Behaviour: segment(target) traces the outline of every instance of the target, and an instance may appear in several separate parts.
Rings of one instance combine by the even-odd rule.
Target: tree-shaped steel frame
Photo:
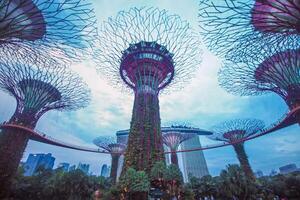
[[[0,89],[9,94],[15,98],[17,103],[17,108],[8,123],[21,125],[30,129],[34,129],[38,120],[41,116],[41,115],[50,110],[74,110],[86,106],[89,101],[89,90],[84,82],[74,73],[68,70],[68,67],[60,66],[56,64],[50,67],[48,66],[44,66],[46,63],[36,61],[35,63],[20,63],[18,59],[17,63],[12,60],[5,63],[0,63]],[[10,129],[3,129],[0,133],[0,181],[3,185],[0,190],[0,197],[5,198],[9,191],[12,179],[17,170],[20,161],[30,136],[21,131]]]
[[[100,45],[99,50],[95,55],[95,59],[98,63],[99,71],[105,74],[110,78],[112,83],[121,87],[126,86],[134,91],[135,97],[127,150],[125,154],[125,158],[123,171],[130,167],[150,173],[151,168],[155,162],[164,160],[160,121],[159,104],[158,96],[160,91],[166,87],[175,84],[177,88],[184,85],[185,81],[189,81],[195,70],[200,64],[201,52],[199,48],[199,41],[197,36],[186,21],[181,20],[179,16],[170,14],[165,10],[144,7],[142,8],[132,8],[128,11],[119,12],[115,18],[109,18],[108,21],[104,22],[100,33]]]
[[[209,48],[219,55],[227,55],[229,59],[234,59],[238,60],[243,57],[234,56],[237,51],[242,51],[255,43],[257,48],[263,47],[265,41],[272,43],[273,46],[281,46],[281,50],[285,50],[286,46],[281,42],[292,42],[299,47],[300,31],[300,3],[296,0],[226,0],[222,1],[214,0],[200,0],[199,17],[200,25],[202,34]]]
[[[172,152],[171,155],[171,163],[177,165],[178,167],[178,160],[176,152],[175,152],[178,148],[181,143],[185,141],[194,137],[199,136],[195,133],[185,133],[179,132],[173,131],[175,132],[168,132],[163,134],[163,141],[165,145],[169,147]]]
[[[175,69],[174,76],[169,85],[171,86],[176,85],[176,88],[179,88],[192,77],[195,71],[199,66],[201,62],[201,56],[202,52],[200,48],[200,42],[198,39],[198,35],[192,29],[187,21],[183,21],[178,15],[170,14],[165,10],[160,10],[156,8],[146,8],[148,7],[138,8],[134,7],[127,11],[122,11],[114,18],[110,18],[104,22],[100,30],[99,36],[100,40],[100,46],[99,50],[95,55],[95,59],[98,64],[98,66],[100,73],[105,73],[110,80],[112,84],[119,86],[124,89],[124,82],[120,75],[120,67],[124,54],[128,48],[143,41],[146,42],[153,42],[159,45],[162,50],[169,53],[167,54],[171,56]]]
[[[247,138],[256,134],[260,133],[264,127],[264,122],[260,120],[254,119],[235,119],[237,120],[233,120],[227,121],[213,127],[212,130],[213,134],[208,136],[207,137],[214,140],[223,141],[230,143],[238,142],[240,140]]]
[[[252,170],[248,160],[248,157],[245,151],[243,139],[245,139],[251,136],[253,136],[260,133],[263,129],[265,125],[263,121],[255,119],[237,119],[233,120],[227,121],[213,127],[212,129],[213,135],[207,136],[211,139],[219,141],[224,141],[233,145],[235,151],[239,160],[241,166],[244,171],[244,172],[250,179],[254,179],[255,177]]]
[[[75,73],[62,66],[45,67],[42,63],[35,63],[34,66],[29,63],[16,63],[12,61],[8,61],[5,63],[1,63],[0,74],[0,89],[16,98],[17,106],[14,116],[15,119],[27,121],[29,123],[23,124],[26,126],[34,126],[41,115],[50,110],[75,110],[79,108],[84,107],[89,103],[89,94],[90,92],[85,83]],[[14,123],[18,123],[16,120]]]
[[[95,16],[91,4],[86,0],[4,0],[0,2],[0,28],[0,48],[13,49],[10,53],[14,53],[21,48],[24,43],[32,47],[30,50],[38,51],[33,48],[44,46],[62,50],[61,54],[64,54],[74,59],[82,58],[83,53],[87,54],[89,49],[93,46],[97,37],[97,33]],[[52,56],[61,56],[54,52]],[[2,53],[7,51],[0,51],[3,57]]]
[[[249,95],[259,95],[268,92],[275,92],[283,98],[290,109],[292,109],[300,105],[300,76],[299,72],[300,68],[300,49],[291,48],[280,52],[280,47],[275,47],[271,44],[265,43],[264,47],[259,52],[254,46],[246,52],[237,53],[236,56],[243,54],[244,58],[242,62],[238,62],[234,63],[229,61],[224,63],[224,65],[219,72],[219,84],[229,92],[235,94],[244,96]],[[292,46],[294,45],[285,43],[286,46]]]
[[[117,142],[115,137],[104,136],[102,137],[98,137],[92,141],[97,146],[103,149],[112,154],[120,154],[120,155],[124,153],[126,149],[126,143],[125,141],[121,141]]]
[[[126,140],[117,142],[115,137],[107,137],[101,136],[103,137],[99,137],[93,140],[93,143],[97,146],[105,150],[111,154],[112,161],[111,164],[111,168],[110,177],[113,184],[115,184],[117,176],[117,173],[119,161],[120,156],[125,152],[126,148],[126,142],[124,141]]]

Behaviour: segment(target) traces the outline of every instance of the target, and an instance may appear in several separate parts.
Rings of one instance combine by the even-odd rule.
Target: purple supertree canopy
[[[289,49],[282,51],[280,51],[270,45],[265,45],[261,52],[254,48],[248,51],[242,62],[233,63],[229,62],[225,63],[219,72],[219,82],[221,86],[231,93],[241,95],[257,95],[269,92],[274,92],[281,96],[286,102],[290,109],[300,105],[300,76],[299,72],[300,68],[300,49]]]
[[[111,154],[112,161],[111,162],[111,170],[110,177],[112,181],[113,185],[116,182],[119,159],[122,154],[124,154],[127,145],[126,144],[126,140],[122,140],[117,142],[117,138],[115,137],[108,137],[102,136],[93,140],[93,143],[97,146],[105,150],[109,153]]]
[[[24,43],[33,47],[34,48],[43,46],[60,49],[65,54],[69,57],[78,59],[82,54],[84,49],[84,54],[87,54],[87,50],[92,47],[97,35],[96,23],[94,13],[89,2],[86,0],[2,0],[0,3],[0,48],[7,46],[16,50],[21,47]],[[55,57],[57,54],[53,54]]]
[[[175,132],[168,132],[163,134],[163,140],[164,144],[168,146],[172,151],[177,150],[178,146],[183,142],[187,140],[197,136],[197,134],[195,133],[185,133],[177,132],[173,131]]]
[[[123,86],[124,81],[130,88],[137,90],[137,88],[153,93],[153,89],[159,90],[172,83],[182,83],[189,80],[191,76],[200,63],[201,53],[199,46],[199,41],[190,26],[186,21],[181,20],[179,16],[170,14],[165,10],[161,10],[153,8],[132,8],[128,11],[119,12],[115,18],[110,18],[102,25],[100,36],[100,47],[95,57],[98,62],[99,71],[106,73],[108,78],[112,79],[113,83]]]
[[[126,143],[123,141],[121,141],[117,142],[115,137],[106,137],[102,136],[93,140],[93,143],[97,146],[103,149],[112,154],[123,154],[125,152],[126,148]]]
[[[220,141],[224,141],[229,143],[236,142],[242,140],[259,133],[264,127],[265,126],[263,121],[255,119],[235,119],[237,120],[233,120],[227,121],[213,127],[212,129],[213,135],[207,136],[211,139]]]
[[[265,42],[269,42],[276,46],[280,45],[282,51],[290,47],[284,46],[283,42],[292,42],[299,47],[300,33],[300,5],[298,0],[225,0],[221,1],[217,0],[201,0],[199,12],[200,24],[205,41],[211,50],[220,55],[226,55],[231,59],[241,59],[241,56],[235,56],[236,51],[242,51],[255,43],[257,48],[262,48]]]
[[[37,63],[21,63],[9,62],[3,63],[2,61],[0,71],[0,88],[14,97],[17,102],[17,107],[14,116],[15,120],[28,121],[28,126],[34,126],[37,121],[42,114],[49,110],[74,110],[86,106],[89,101],[89,94],[90,92],[85,83],[74,73],[67,69],[67,67],[60,66],[50,67],[44,66],[43,62]]]
[[[300,34],[300,0],[256,0],[251,13],[251,19],[252,23],[256,30],[263,32],[281,33],[292,34]]]

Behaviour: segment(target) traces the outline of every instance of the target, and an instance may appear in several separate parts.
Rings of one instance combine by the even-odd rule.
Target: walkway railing
[[[249,140],[268,134],[296,123],[298,123],[297,117],[300,113],[300,107],[298,107],[285,114],[281,118],[271,125],[264,129],[258,134],[230,143],[225,142],[217,144],[203,146],[201,147],[190,149],[174,151],[166,151],[165,154],[174,152],[178,153],[195,151],[212,149],[231,145]],[[0,124],[0,128],[15,128],[20,129],[31,135],[30,136],[30,139],[41,142],[53,145],[71,149],[89,152],[99,153],[110,154],[110,153],[104,150],[76,145],[64,142],[47,135],[45,133],[25,127],[21,125],[15,124],[10,124],[5,122]]]

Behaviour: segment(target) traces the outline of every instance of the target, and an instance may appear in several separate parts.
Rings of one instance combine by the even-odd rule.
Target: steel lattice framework
[[[17,103],[17,107],[14,115],[14,119],[26,122],[26,126],[34,126],[41,115],[50,110],[75,110],[79,108],[84,107],[89,103],[89,90],[79,77],[65,67],[60,66],[52,67],[45,67],[41,62],[37,66],[33,66],[27,63],[21,63],[7,62],[5,63],[1,63],[0,74],[0,89],[16,98]]]
[[[123,88],[124,82],[120,74],[120,66],[131,49],[136,49],[138,44],[142,45],[151,46],[151,45],[160,50],[153,59],[161,59],[158,54],[162,54],[167,57],[171,65],[174,65],[174,72],[172,77],[167,77],[172,79],[169,85],[183,86],[184,83],[190,80],[194,73],[193,73],[201,63],[201,57],[202,51],[199,49],[200,43],[198,36],[192,29],[187,21],[183,21],[178,15],[170,14],[165,10],[160,10],[156,8],[132,8],[128,11],[122,11],[114,18],[109,18],[100,29],[100,48],[95,57],[100,73],[105,73],[111,80],[112,84],[117,85]],[[152,55],[144,55],[146,58]],[[127,77],[125,81],[130,81]]]
[[[192,133],[186,133],[174,132],[171,132],[163,134],[163,141],[165,145],[166,145],[172,150],[176,151],[179,145],[186,140],[187,140],[197,135],[198,134]]]
[[[255,44],[261,49],[266,41],[270,42],[274,46],[280,45],[283,51],[287,47],[281,42],[292,42],[299,47],[300,33],[300,4],[298,0],[225,0],[221,1],[217,0],[201,0],[199,6],[200,4],[199,14],[200,26],[202,30],[202,34],[210,49],[216,53],[222,55],[226,55],[231,59],[240,59],[241,57],[235,55],[237,51],[242,51],[246,48]]]
[[[9,61],[5,63],[0,63],[0,89],[9,94],[15,98],[17,103],[17,107],[14,114],[8,122],[10,124],[15,124],[34,129],[39,118],[46,112],[50,110],[74,110],[86,106],[89,101],[89,91],[87,88],[85,83],[74,73],[68,70],[67,67],[56,65],[50,67],[44,65],[48,63],[34,61],[35,63],[22,63],[19,62]],[[11,129],[6,129],[1,131],[0,138],[0,181],[3,185],[0,190],[0,196],[1,198],[6,196],[9,190],[12,179],[17,169],[30,136],[22,131]]]
[[[118,154],[120,155],[124,153],[126,149],[126,145],[125,141],[123,141],[117,142],[115,137],[99,137],[95,139],[94,138],[93,142],[95,145],[103,149],[112,154]]]
[[[265,125],[263,121],[255,119],[235,119],[237,120],[233,120],[227,121],[215,126],[212,128],[213,134],[214,135],[208,136],[211,139],[219,141],[224,141],[232,144],[239,160],[242,168],[247,176],[252,179],[254,176],[253,172],[249,163],[247,154],[246,153],[244,148],[244,144],[243,140],[250,137],[260,133],[263,129]],[[241,141],[240,143],[237,141]]]
[[[102,25],[100,36],[100,47],[95,57],[98,64],[99,71],[107,75],[111,80],[113,84],[121,87],[126,86],[134,91],[135,97],[127,150],[125,154],[124,171],[129,167],[133,167],[137,170],[145,170],[148,174],[155,162],[164,160],[158,97],[160,91],[166,87],[175,84],[179,87],[189,80],[200,63],[201,53],[199,49],[199,42],[197,36],[193,31],[188,23],[176,15],[170,14],[165,10],[143,7],[145,8],[132,8],[128,11],[122,11],[114,18],[110,18]]]
[[[233,63],[229,62],[224,65],[219,72],[219,82],[221,86],[231,93],[244,96],[247,95],[257,95],[269,92],[275,92],[283,98],[291,110],[300,105],[300,76],[299,72],[300,68],[300,49],[288,49],[284,51],[280,51],[276,48],[274,48],[270,45],[265,45],[262,51],[258,51],[254,48],[246,54],[246,58],[241,62]]]
[[[123,141],[117,142],[115,137],[99,137],[95,139],[94,138],[93,142],[95,145],[105,150],[111,154],[112,159],[110,177],[111,179],[113,184],[116,182],[117,174],[118,167],[119,161],[120,156],[124,153],[126,149],[126,145],[125,141]]]
[[[33,53],[42,52],[46,49],[56,48],[56,50],[52,52],[52,56],[58,56],[61,60],[65,55],[74,59],[82,58],[83,52],[86,55],[88,51],[94,44],[95,39],[97,35],[96,23],[94,13],[90,3],[86,0],[2,0],[0,3],[0,56],[7,56],[7,53],[13,53],[13,56],[20,54],[24,54],[28,55],[31,50]],[[59,49],[61,52],[57,53]],[[37,47],[42,49],[36,49]]]
[[[172,164],[174,164],[178,166],[178,160],[176,152],[180,144],[185,141],[192,138],[197,136],[197,134],[195,133],[187,133],[177,132],[173,131],[175,132],[168,132],[164,134],[163,135],[163,141],[166,146],[168,146],[173,153],[171,153],[171,160]]]
[[[238,119],[234,120],[231,120],[215,126],[212,129],[213,134],[209,136],[206,136],[214,140],[229,142],[227,143],[235,142],[254,135],[259,133],[264,127],[264,122],[260,120],[252,119]]]

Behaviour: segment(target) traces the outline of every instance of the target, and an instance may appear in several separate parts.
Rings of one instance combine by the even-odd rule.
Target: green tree
[[[166,164],[163,162],[156,162],[152,168],[150,172],[150,181],[152,186],[158,188],[163,189],[165,184],[164,177],[165,174],[167,169]]]
[[[187,186],[184,186],[182,191],[181,198],[185,200],[195,200],[195,195],[193,191],[190,187],[186,185]]]
[[[75,170],[67,173],[60,170],[48,170],[40,169],[32,176],[25,177],[22,173],[18,173],[18,175],[15,179],[14,184],[14,189],[12,193],[12,199],[17,200],[23,200],[27,199],[34,200],[43,200],[47,199],[56,200],[79,200],[83,199],[86,200],[91,199],[93,192],[101,186],[101,178],[93,176],[88,176],[79,170]]]
[[[200,178],[198,178],[189,174],[189,180],[190,180],[188,184],[187,184],[189,188],[193,191],[195,199],[200,199],[202,195],[200,188],[201,187],[200,182]]]
[[[183,182],[183,177],[181,172],[177,165],[172,164],[170,165],[169,165],[165,171],[164,175],[164,179],[166,183],[167,188],[166,192],[167,190],[166,196],[173,197],[177,197],[177,200],[180,196]],[[164,197],[167,198],[169,197]]]
[[[136,171],[136,170],[132,168],[128,168],[128,169],[125,173],[120,179],[119,184],[127,199],[138,200],[142,199],[146,199],[150,186],[149,178],[148,178],[147,174],[143,171]]]
[[[218,197],[221,199],[229,199],[236,198],[240,200],[249,200],[256,199],[255,196],[257,191],[255,183],[245,175],[243,170],[237,165],[228,165],[226,170],[223,170],[220,175],[221,176],[217,179],[218,189]]]

